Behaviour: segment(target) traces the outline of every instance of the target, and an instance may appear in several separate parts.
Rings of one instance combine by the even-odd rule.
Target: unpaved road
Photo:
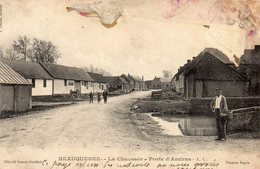
[[[129,108],[138,98],[144,97],[150,94],[150,92],[134,92],[136,93],[115,97],[109,98],[108,104],[99,103],[90,104],[87,102],[83,102],[73,105],[43,111],[23,116],[7,119],[0,120],[0,152],[6,155],[14,156],[18,154],[25,156],[32,156],[37,154],[47,155],[55,154],[53,150],[59,150],[59,152],[64,152],[78,153],[74,151],[80,151],[100,153],[108,152],[138,155],[142,154],[173,155],[179,154],[192,155],[196,154],[200,155],[204,153],[208,156],[215,155],[219,155],[223,158],[240,155],[244,155],[246,158],[259,159],[259,140],[255,139],[229,139],[225,142],[216,142],[213,137],[193,137],[171,136],[164,134],[158,125],[149,116],[144,114],[132,113]]]

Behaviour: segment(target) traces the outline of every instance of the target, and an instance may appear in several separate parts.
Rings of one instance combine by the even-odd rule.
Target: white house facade
[[[91,91],[93,92],[92,84],[94,81],[84,70],[79,68],[66,66],[61,65],[51,64],[41,63],[42,67],[50,74],[53,79],[53,95],[67,95],[71,93],[71,91],[77,91],[81,94],[87,94]]]

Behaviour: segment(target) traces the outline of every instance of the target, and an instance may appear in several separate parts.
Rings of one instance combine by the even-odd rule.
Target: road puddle
[[[162,119],[158,117],[154,116],[151,115],[153,114],[149,114],[149,115],[154,121],[158,122],[158,125],[162,128],[164,133],[168,135],[177,136],[183,136],[183,135],[179,127],[179,122],[169,122]]]

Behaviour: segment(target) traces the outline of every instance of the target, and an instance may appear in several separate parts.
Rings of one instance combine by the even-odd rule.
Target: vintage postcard
[[[86,169],[90,168],[107,169],[139,168],[156,169],[260,169],[260,84],[260,0],[254,0],[0,0],[0,169]]]

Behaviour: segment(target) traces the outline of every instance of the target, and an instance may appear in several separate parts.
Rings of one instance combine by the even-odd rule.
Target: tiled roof
[[[201,52],[204,53],[206,52],[209,53],[221,61],[226,64],[230,64],[232,63],[229,59],[227,55],[226,55],[221,51],[215,48],[206,48]]]
[[[106,80],[103,75],[96,73],[91,72],[87,72],[90,76],[93,80],[94,79],[95,82],[102,83],[106,83]]]
[[[53,78],[58,79],[76,80],[87,81],[94,81],[87,72],[83,71],[85,70],[79,68],[66,66],[54,64],[44,63],[40,63],[43,67]]]
[[[134,81],[133,80],[133,79],[130,78],[124,74],[122,74],[121,77],[125,79],[129,84]]]
[[[136,82],[142,82],[142,79],[138,76],[127,75],[129,76],[127,77]]]
[[[248,79],[243,75],[231,66],[230,67],[230,63],[232,66],[232,62],[228,59],[228,57],[218,50],[217,49],[211,50],[211,52],[208,51],[208,48],[205,49],[205,50],[200,53],[197,57],[190,62],[190,63],[183,67],[184,68],[183,71],[185,75],[189,74],[193,68],[194,68],[200,63],[203,58],[208,57],[213,57],[217,59],[225,65],[230,69],[237,75],[239,76],[246,81],[248,81]]]
[[[52,78],[44,69],[40,64],[32,62],[19,61],[7,59],[0,59],[0,61],[1,61],[9,66],[14,70],[20,74],[25,78],[28,79],[52,79]]]
[[[226,55],[219,50],[214,48],[205,48],[202,52],[189,63],[184,65],[182,69],[180,70],[181,74],[183,72],[186,74],[187,73],[195,67],[204,57],[208,56],[207,53],[211,56],[215,57],[216,58],[222,62],[222,63],[226,64],[230,64],[232,63]]]
[[[124,84],[128,84],[128,82],[123,78],[119,76],[105,76],[107,77],[103,77],[105,78],[107,83],[109,83],[110,86],[120,85]]]
[[[16,72],[7,65],[3,63],[0,60],[0,84],[16,84],[25,85],[29,85],[32,83],[30,83],[21,75]]]
[[[167,83],[171,82],[171,79],[169,78],[155,77],[152,81],[156,82],[154,81],[159,82]]]

